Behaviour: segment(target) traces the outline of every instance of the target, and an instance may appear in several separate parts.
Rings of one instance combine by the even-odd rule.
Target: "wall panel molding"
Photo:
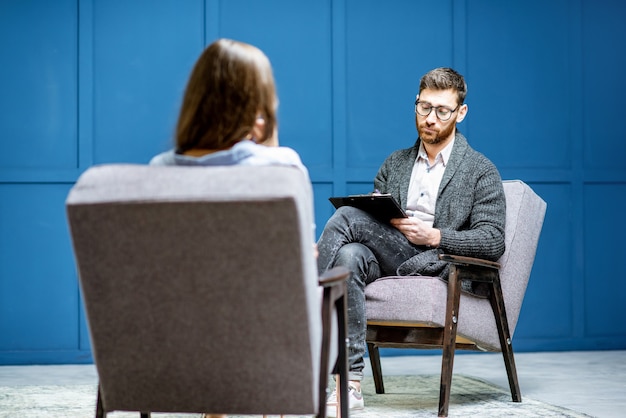
[[[394,150],[411,146],[416,139],[413,102],[421,75],[434,67],[452,66],[465,75],[469,86],[467,119],[458,126],[473,146],[497,164],[504,179],[522,179],[548,202],[546,220],[514,342],[517,351],[626,349],[626,327],[614,321],[622,305],[623,281],[612,272],[614,260],[625,257],[623,215],[626,211],[626,136],[619,119],[626,87],[622,81],[626,55],[614,51],[626,42],[626,4],[618,0],[513,0],[508,2],[449,0],[435,3],[423,0],[269,0],[260,3],[250,0],[134,0],[7,0],[0,2],[0,53],[5,58],[0,69],[0,139],[4,152],[0,156],[0,364],[83,363],[92,361],[64,209],[65,194],[83,171],[94,164],[113,162],[144,163],[153,155],[170,147],[179,105],[190,70],[201,51],[217,37],[229,37],[255,44],[266,52],[273,64],[280,99],[279,118],[281,143],[298,151],[309,169],[314,188],[317,235],[333,212],[328,196],[371,191],[373,179],[382,161]]]

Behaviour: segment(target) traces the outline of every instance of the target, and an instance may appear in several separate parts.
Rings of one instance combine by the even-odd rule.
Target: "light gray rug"
[[[57,418],[86,418],[94,416],[96,397],[96,387],[92,385],[76,385],[74,386],[0,386],[0,418],[32,418],[36,417]],[[456,374],[453,378],[449,411],[449,417],[568,417],[581,418],[590,416],[544,403],[523,397],[522,403],[513,403],[509,392],[481,380]],[[372,378],[367,379],[362,383],[366,406],[366,410],[350,415],[360,418],[378,418],[382,417],[405,418],[437,417],[439,389],[439,375],[427,376],[385,376],[385,385],[386,393],[382,395],[375,394]],[[199,414],[165,414],[153,413],[154,418],[198,418]],[[115,412],[107,416],[111,418],[139,417],[139,413]]]

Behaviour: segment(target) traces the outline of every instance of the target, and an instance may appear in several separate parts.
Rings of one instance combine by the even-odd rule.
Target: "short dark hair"
[[[179,153],[195,148],[219,150],[228,149],[248,135],[252,130],[258,115],[265,119],[265,132],[263,138],[256,138],[260,143],[272,136],[276,122],[276,92],[272,69],[269,60],[263,52],[254,46],[245,43],[227,39],[219,39],[207,47],[198,59],[191,73],[184,95],[176,130],[176,148]]]
[[[457,92],[458,100],[458,106],[463,104],[467,94],[467,86],[463,76],[451,68],[441,67],[432,70],[427,73],[421,78],[419,90],[420,94],[424,89],[441,90],[453,89]]]

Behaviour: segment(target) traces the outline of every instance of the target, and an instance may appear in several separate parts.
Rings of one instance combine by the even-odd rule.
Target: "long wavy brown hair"
[[[206,48],[197,61],[191,73],[184,95],[176,130],[176,152],[181,153],[193,149],[221,150],[229,148],[250,134],[258,116],[265,119],[265,130],[262,138],[255,138],[260,143],[272,136],[276,123],[276,92],[272,69],[269,60],[263,52],[254,46],[245,43],[227,39],[219,39]]]

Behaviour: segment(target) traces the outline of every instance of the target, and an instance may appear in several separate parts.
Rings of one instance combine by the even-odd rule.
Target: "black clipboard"
[[[405,218],[409,216],[406,213],[395,199],[389,194],[368,194],[364,195],[354,195],[342,197],[330,197],[329,199],[335,208],[346,206],[351,206],[367,212],[376,218],[381,221],[386,222],[394,218]]]

